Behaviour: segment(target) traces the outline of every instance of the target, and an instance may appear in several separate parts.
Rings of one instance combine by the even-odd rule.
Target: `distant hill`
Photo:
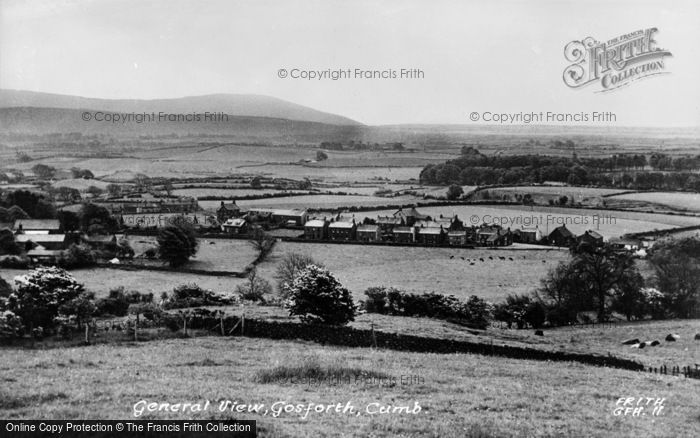
[[[16,90],[0,90],[0,108],[17,108],[21,107],[94,110],[124,113],[162,112],[172,114],[185,114],[209,112],[221,112],[231,116],[258,117],[320,123],[345,126],[360,126],[359,122],[338,115],[327,113],[272,97],[260,95],[238,94],[217,94],[167,99],[143,100],[102,99]]]

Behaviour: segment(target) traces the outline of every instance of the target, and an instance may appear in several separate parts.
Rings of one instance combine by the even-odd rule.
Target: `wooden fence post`
[[[245,313],[242,313],[241,322],[241,336],[244,336],[245,317]]]
[[[90,343],[89,336],[89,326],[86,322],[85,327],[85,343],[86,345]]]
[[[220,318],[220,325],[221,335],[223,336],[225,335],[224,320],[223,313],[221,313]]]

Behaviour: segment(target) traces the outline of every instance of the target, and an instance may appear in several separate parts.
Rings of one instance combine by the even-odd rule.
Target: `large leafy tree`
[[[355,308],[351,294],[337,279],[332,273],[325,269],[314,265],[310,265],[301,271],[295,278],[290,289],[290,298],[287,305],[291,316],[299,316],[302,321],[308,323],[321,323],[333,325],[344,325],[354,320]]]
[[[600,247],[589,245],[579,245],[572,250],[574,257],[571,263],[574,273],[580,279],[579,287],[585,296],[589,296],[595,301],[598,321],[606,321],[609,311],[609,306],[613,298],[620,294],[634,294],[635,289],[639,289],[643,282],[631,256],[626,252],[615,251],[607,245]]]
[[[172,267],[178,267],[184,265],[190,258],[196,254],[198,248],[198,244],[194,228],[188,224],[183,222],[174,225],[168,226],[160,230],[157,239],[159,257],[166,262]]]
[[[700,316],[700,240],[696,236],[677,240],[671,239],[659,242],[654,246],[650,260],[656,272],[656,280],[658,288],[663,295],[663,299],[665,306],[670,313],[680,318],[692,318]]]
[[[35,328],[41,327],[45,329],[50,329],[54,327],[56,318],[62,306],[75,299],[84,291],[83,285],[77,282],[74,277],[63,269],[52,267],[42,267],[31,271],[27,274],[15,278],[16,289],[10,295],[7,301],[8,309],[21,318],[25,326],[31,331]]]

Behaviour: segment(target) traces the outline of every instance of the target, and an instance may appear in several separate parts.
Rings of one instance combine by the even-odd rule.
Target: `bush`
[[[18,315],[30,330],[40,327],[49,330],[53,328],[61,306],[78,297],[84,290],[83,285],[77,282],[74,277],[63,269],[52,267],[44,267],[35,269],[27,274],[15,278],[16,287],[7,300],[7,309]]]
[[[173,291],[173,295],[164,300],[163,309],[173,309],[194,307],[207,306],[227,305],[233,303],[233,299],[216,294],[209,290],[203,289],[196,284],[192,283],[178,286]]]
[[[277,267],[275,276],[278,282],[278,291],[281,298],[285,299],[289,298],[291,285],[294,279],[302,270],[311,265],[322,267],[322,265],[316,262],[311,256],[304,254],[292,252],[284,256]]]
[[[272,293],[272,287],[270,283],[257,275],[257,271],[254,269],[248,274],[248,280],[245,284],[236,286],[236,293],[244,300],[265,303],[265,295],[268,295]]]
[[[290,289],[290,298],[288,302],[290,316],[299,316],[303,323],[321,323],[333,325],[344,325],[354,320],[355,308],[350,292],[327,270],[314,265],[310,265],[299,273],[295,278]]]
[[[74,269],[91,267],[96,264],[96,257],[94,252],[86,245],[82,245],[71,244],[67,250],[57,259],[57,265],[65,269]]]
[[[25,257],[13,256],[8,256],[0,259],[0,268],[13,269],[28,269],[30,264],[29,259]]]
[[[97,300],[96,305],[97,309],[95,314],[101,316],[105,315],[120,316],[127,316],[129,307],[131,304],[152,303],[153,301],[153,293],[143,294],[136,291],[125,291],[124,287],[119,287],[110,290],[108,297]]]

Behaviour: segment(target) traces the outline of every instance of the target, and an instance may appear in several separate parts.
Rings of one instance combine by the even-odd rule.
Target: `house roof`
[[[66,234],[19,234],[14,236],[17,243],[24,243],[30,241],[40,244],[41,243],[57,243],[64,242],[66,238]]]
[[[14,230],[18,230],[20,227],[24,230],[60,230],[60,224],[59,220],[55,219],[17,219],[14,224]]]
[[[378,225],[372,225],[366,224],[368,225],[362,225],[358,226],[357,231],[360,232],[374,232],[378,231],[379,227]]]
[[[505,236],[509,233],[505,230],[498,230],[497,232],[491,235],[487,238],[487,242],[492,242],[496,241]]]
[[[401,224],[403,219],[395,217],[391,216],[378,216],[376,222],[379,224]]]
[[[316,219],[308,221],[303,225],[306,227],[316,227],[321,228],[325,226],[326,226],[326,222],[323,220]]]
[[[307,214],[307,210],[292,209],[289,209],[285,210],[272,210],[272,214],[278,216],[302,216]]]
[[[414,229],[413,227],[397,227],[392,231],[396,234],[397,233],[413,233]]]
[[[586,235],[586,234],[595,239],[603,239],[603,236],[595,231],[593,230],[588,230],[585,232],[580,236],[578,237],[582,237]]]
[[[244,219],[240,218],[235,218],[237,219],[230,219],[226,221],[223,225],[223,226],[234,227],[240,227],[244,226],[246,222]]]
[[[62,254],[62,251],[58,250],[49,250],[37,248],[36,248],[27,252],[27,256],[30,257],[57,257]]]
[[[550,236],[556,233],[560,234],[563,237],[575,237],[575,236],[565,225],[561,225],[553,230],[550,234]]]
[[[419,234],[440,234],[444,232],[444,229],[439,227],[425,227],[421,228],[418,228],[419,232]]]
[[[466,236],[467,233],[466,230],[455,230],[453,231],[449,231],[448,234],[450,236],[457,236],[459,237]]]
[[[330,228],[349,229],[355,227],[355,223],[351,222],[337,221],[330,224],[329,227]]]
[[[416,207],[411,207],[410,209],[406,210],[401,209],[397,210],[394,214],[395,217],[412,217],[416,219],[425,219],[429,217],[429,216],[420,213],[414,208]]]

